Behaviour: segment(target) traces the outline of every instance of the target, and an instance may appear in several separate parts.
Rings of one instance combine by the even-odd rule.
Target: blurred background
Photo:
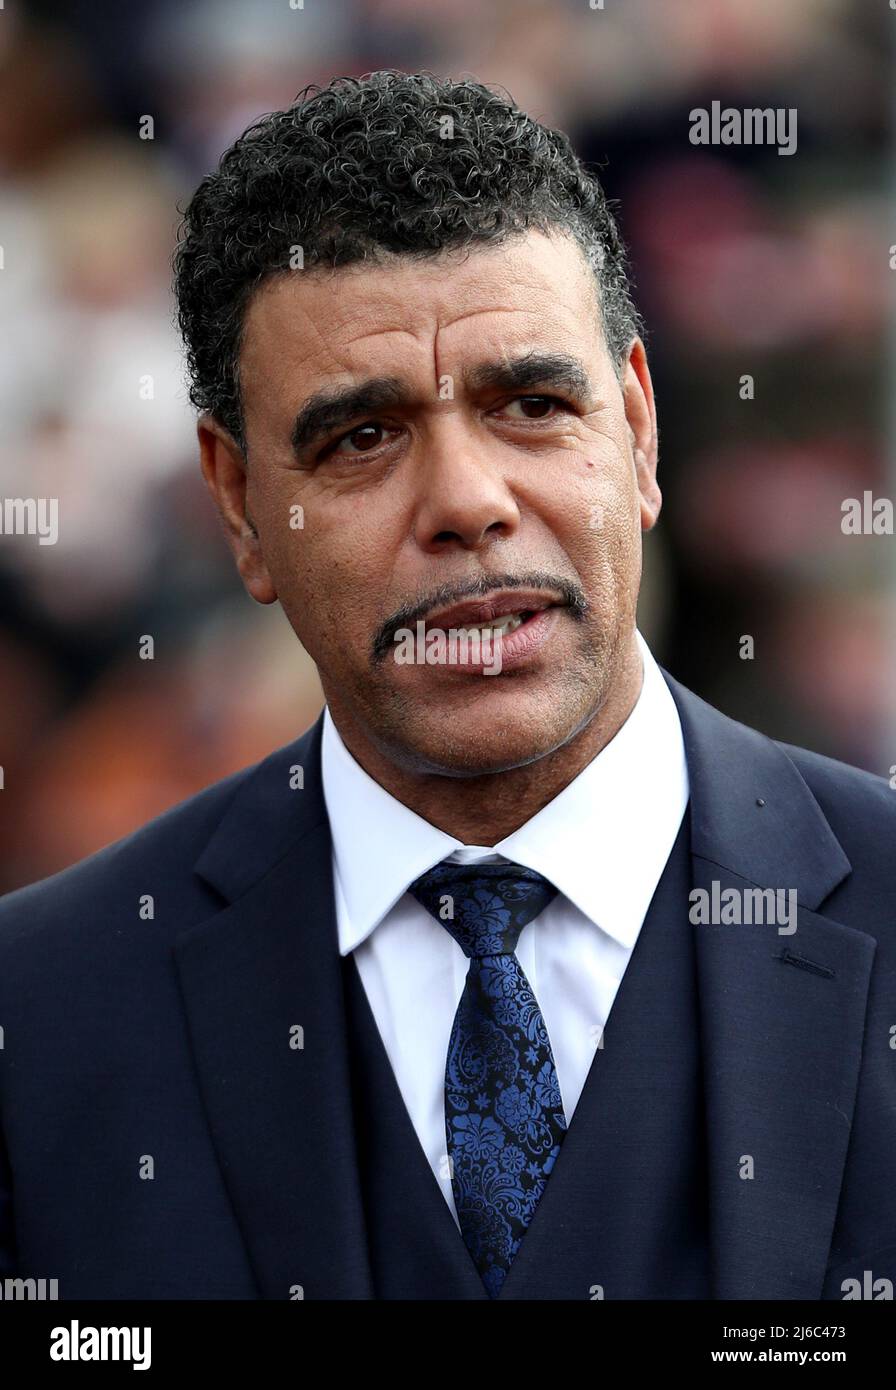
[[[896,495],[892,466],[893,404],[891,39],[896,13],[876,0],[603,0],[291,0],[69,0],[65,5],[7,0],[0,13],[0,497],[58,497],[59,543],[41,547],[34,536],[0,535],[0,892],[53,872],[126,833],[171,804],[299,735],[322,707],[318,678],[279,610],[258,608],[243,593],[202,485],[170,294],[170,262],[180,207],[226,146],[260,113],[289,104],[304,84],[388,66],[496,82],[541,121],[567,129],[582,157],[598,164],[630,247],[658,400],[664,516],[647,543],[641,627],[666,669],[724,711],[768,733],[888,775],[896,759],[893,537],[841,533],[843,499]],[[728,106],[798,108],[798,152],[788,158],[767,147],[691,145],[690,109]],[[154,637],[154,660],[137,658],[142,635]]]

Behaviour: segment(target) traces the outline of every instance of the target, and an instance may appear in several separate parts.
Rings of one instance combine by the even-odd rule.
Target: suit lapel
[[[816,911],[852,869],[817,803],[788,755],[769,739],[724,717],[666,675],[683,724],[691,789],[693,887],[721,902],[724,891],[757,887],[796,891],[796,931],[788,923],[695,925],[707,1115],[712,1259],[715,1298],[818,1299],[822,1288],[853,1115],[874,939]]]
[[[175,955],[203,1098],[218,1157],[262,1295],[269,1299],[312,1298],[352,1299],[372,1297],[354,1144],[342,983],[332,891],[330,838],[319,778],[320,720],[302,739],[268,758],[241,788],[199,862],[196,870],[230,903],[212,917],[186,931],[176,940]],[[297,767],[304,768],[304,789],[294,788]]]

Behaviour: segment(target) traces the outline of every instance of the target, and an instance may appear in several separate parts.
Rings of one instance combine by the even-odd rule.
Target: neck
[[[455,777],[431,773],[416,773],[396,764],[361,733],[355,723],[340,710],[338,719],[330,702],[330,713],[348,750],[365,771],[391,795],[428,822],[463,843],[491,846],[506,838],[557,796],[608,744],[631,713],[640,693],[643,677],[641,656],[636,648],[625,670],[619,673],[613,689],[599,709],[571,738],[547,755],[524,766],[478,776]]]

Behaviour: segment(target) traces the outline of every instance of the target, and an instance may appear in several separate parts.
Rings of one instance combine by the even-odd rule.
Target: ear
[[[260,541],[251,516],[247,509],[247,466],[243,452],[230,435],[213,416],[203,414],[197,424],[202,474],[221,519],[243,583],[251,597],[261,604],[276,602],[277,595],[263,557]]]
[[[636,337],[631,346],[622,383],[626,417],[628,423],[639,491],[642,530],[650,530],[656,522],[662,503],[662,496],[656,480],[658,456],[658,436],[653,388],[644,345],[640,337]]]

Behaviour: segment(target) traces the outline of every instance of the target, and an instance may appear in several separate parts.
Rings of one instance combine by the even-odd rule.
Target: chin
[[[450,776],[468,777],[498,774],[536,761],[561,747],[576,731],[577,721],[557,723],[556,713],[549,722],[543,717],[514,719],[510,713],[497,722],[493,716],[478,718],[468,714],[454,717],[438,726],[418,729],[416,737],[409,737],[406,748],[419,770]]]

